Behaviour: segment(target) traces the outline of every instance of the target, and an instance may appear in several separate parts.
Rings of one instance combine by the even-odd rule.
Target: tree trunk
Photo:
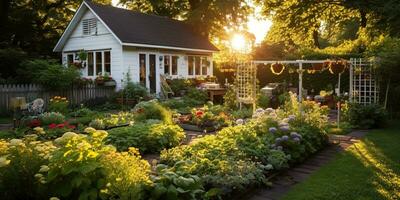
[[[312,32],[314,46],[319,49],[320,49],[319,36],[318,30],[313,30],[313,34]]]
[[[362,8],[360,11],[360,18],[361,18],[360,22],[360,26],[363,28],[365,28],[367,25],[367,19],[366,14],[367,16],[366,10],[365,12]]]

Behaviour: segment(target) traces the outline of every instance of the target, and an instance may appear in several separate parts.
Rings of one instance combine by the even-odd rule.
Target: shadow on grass
[[[332,199],[339,200],[368,199],[374,200],[383,199],[400,199],[400,126],[398,122],[388,128],[383,130],[376,130],[369,132],[362,141],[344,152],[338,155],[335,159],[312,175],[309,179],[293,188],[283,199],[287,200],[298,199]]]

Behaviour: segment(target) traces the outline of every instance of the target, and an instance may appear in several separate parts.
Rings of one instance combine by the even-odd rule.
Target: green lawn
[[[308,179],[304,182],[294,187],[283,199],[286,200],[300,199],[309,200],[313,199],[356,200],[400,199],[400,122],[398,121],[385,130],[376,130],[372,131],[359,143],[345,152],[340,154],[331,162],[317,171]]]

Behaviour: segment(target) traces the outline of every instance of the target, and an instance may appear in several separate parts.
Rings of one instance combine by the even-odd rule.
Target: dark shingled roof
[[[123,43],[132,43],[148,45],[153,45],[173,47],[218,51],[218,49],[212,44],[211,44],[207,38],[193,31],[193,29],[188,25],[181,21],[171,19],[164,17],[137,12],[111,6],[103,5],[86,0],[86,2],[90,7],[106,24]]]

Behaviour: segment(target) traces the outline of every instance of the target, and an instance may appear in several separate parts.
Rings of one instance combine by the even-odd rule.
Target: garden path
[[[358,142],[368,131],[360,130],[358,131],[354,131],[347,135],[330,135],[330,141],[329,146],[322,150],[318,153],[311,157],[303,163],[296,166],[278,175],[271,180],[272,186],[268,188],[258,188],[248,192],[235,199],[260,200],[277,200],[283,197],[292,187],[298,183],[303,181],[309,177],[312,173],[330,161],[335,157],[337,153],[345,150],[353,144]]]

